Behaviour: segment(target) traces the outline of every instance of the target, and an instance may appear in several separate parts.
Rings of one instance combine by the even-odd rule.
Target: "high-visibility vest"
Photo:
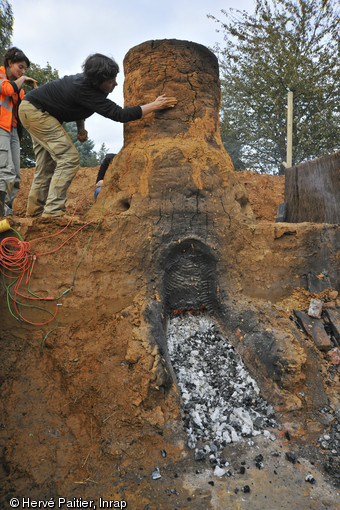
[[[6,72],[5,67],[1,66],[0,69],[0,128],[1,128],[9,132],[11,131],[12,126],[17,126],[17,120],[15,114],[13,117],[13,112],[15,111],[15,107],[18,103],[19,98],[22,100],[24,96],[24,92],[21,88],[18,95],[13,86],[6,76]]]

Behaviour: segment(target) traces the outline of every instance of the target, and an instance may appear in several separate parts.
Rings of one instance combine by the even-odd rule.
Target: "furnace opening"
[[[169,253],[165,265],[164,286],[165,312],[170,313],[175,310],[192,310],[206,309],[209,311],[214,311],[218,308],[216,266],[216,260],[209,248],[200,241],[193,239],[188,239],[177,244]]]

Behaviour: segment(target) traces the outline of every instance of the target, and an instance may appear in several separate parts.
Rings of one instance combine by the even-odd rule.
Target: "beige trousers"
[[[33,147],[36,158],[36,169],[28,198],[27,211],[27,216],[38,216],[49,217],[62,215],[65,210],[67,197],[66,192],[79,168],[79,155],[69,136],[58,120],[49,114],[38,109],[27,100],[23,100],[19,108],[19,116],[22,124],[32,137]]]

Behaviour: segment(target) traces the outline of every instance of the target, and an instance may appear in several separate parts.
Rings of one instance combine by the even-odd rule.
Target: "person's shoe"
[[[43,212],[41,215],[42,218],[57,218],[63,216],[65,216],[65,212],[61,211],[59,211],[54,214],[50,214]]]
[[[33,214],[30,214],[26,212],[25,216],[29,218],[36,218],[41,217],[42,213],[41,212]]]

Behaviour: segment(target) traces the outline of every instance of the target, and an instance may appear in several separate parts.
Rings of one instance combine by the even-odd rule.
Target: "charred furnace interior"
[[[201,242],[195,239],[187,239],[171,249],[165,263],[164,272],[164,292],[165,312],[169,313],[175,310],[199,310],[206,309],[209,311],[216,311],[218,305],[217,294],[216,265],[216,260],[208,247]]]

